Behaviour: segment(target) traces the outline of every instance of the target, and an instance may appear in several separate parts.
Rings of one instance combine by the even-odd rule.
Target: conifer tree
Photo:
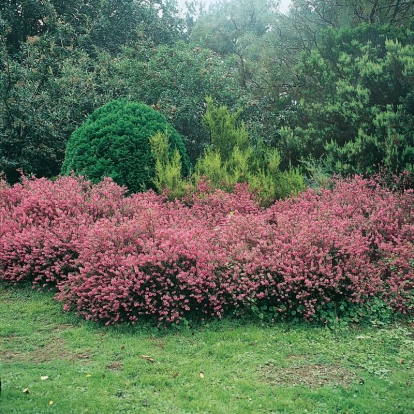
[[[112,177],[118,184],[127,186],[130,192],[144,191],[150,188],[154,188],[155,166],[155,161],[151,153],[150,138],[161,132],[167,132],[170,142],[169,152],[179,151],[182,162],[183,175],[187,175],[190,169],[190,164],[182,137],[167,122],[161,114],[149,106],[124,99],[119,99],[105,105],[93,112],[86,122],[74,132],[68,142],[65,159],[62,169],[62,174],[69,174],[73,171],[77,174],[85,175],[95,183],[106,177]]]

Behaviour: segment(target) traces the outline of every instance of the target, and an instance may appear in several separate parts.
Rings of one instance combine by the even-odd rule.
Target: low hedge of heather
[[[9,187],[4,182],[0,184],[0,279],[8,283],[31,282],[36,288],[56,288],[56,298],[63,303],[66,310],[74,311],[85,318],[110,324],[154,318],[161,323],[178,323],[186,317],[220,317],[224,314],[255,312],[273,317],[326,321],[328,315],[345,316],[350,313],[357,319],[375,303],[400,314],[412,314],[414,305],[414,196],[412,191],[392,191],[382,187],[377,182],[358,177],[348,180],[336,180],[331,190],[308,190],[294,198],[277,202],[268,208],[261,208],[245,185],[238,185],[232,194],[215,191],[202,180],[197,191],[187,195],[182,201],[169,202],[152,192],[125,196],[125,190],[108,179],[96,186],[80,177],[61,177],[54,181],[23,178],[22,183]]]
[[[77,260],[81,247],[80,243],[93,224],[102,218],[128,215],[128,199],[124,198],[125,190],[108,179],[97,185],[93,185],[82,178],[62,177],[54,182],[46,179],[30,179],[23,177],[22,183],[9,187],[4,182],[0,183],[0,272],[1,279],[11,282],[29,281],[41,287],[54,286],[71,272],[76,271],[79,266]]]

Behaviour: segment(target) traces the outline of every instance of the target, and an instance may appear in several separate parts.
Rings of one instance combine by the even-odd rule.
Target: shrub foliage
[[[171,151],[178,150],[182,161],[183,173],[188,174],[190,165],[183,139],[167,122],[163,116],[151,107],[141,103],[131,102],[125,99],[117,99],[94,111],[85,123],[74,132],[68,141],[64,163],[62,169],[62,174],[69,174],[73,171],[78,174],[85,175],[93,182],[99,182],[105,177],[110,177],[120,185],[125,185],[130,192],[143,191],[154,187],[153,180],[155,173],[155,162],[151,154],[149,139],[157,133],[163,132],[168,133]]]
[[[296,68],[297,84],[306,86],[297,89],[299,93],[294,96],[296,110],[288,125],[280,131],[281,135],[279,145],[284,161],[295,163],[310,156],[318,159],[322,156],[328,170],[344,175],[374,173],[384,166],[391,171],[414,170],[413,101],[414,71],[413,20],[402,30],[386,26],[362,24],[354,28],[330,29],[323,32],[316,48],[302,55]]]
[[[250,189],[254,191],[258,199],[262,205],[269,205],[278,199],[294,195],[305,188],[303,177],[298,169],[291,169],[282,172],[279,167],[281,160],[279,151],[259,141],[253,144],[243,122],[237,123],[240,111],[231,114],[226,106],[215,107],[211,97],[206,97],[207,107],[203,121],[205,128],[210,134],[211,142],[195,165],[194,171],[189,180],[185,181],[181,174],[181,162],[178,151],[172,156],[167,153],[168,141],[161,135],[154,136],[151,140],[151,150],[156,162],[156,176],[154,180],[157,190],[167,195],[169,199],[181,198],[187,188],[195,188],[201,180],[208,179],[214,188],[229,192],[233,191],[236,184],[247,183]]]
[[[375,305],[382,304],[397,313],[412,314],[414,308],[413,217],[414,195],[412,191],[391,191],[380,186],[377,182],[359,177],[335,181],[332,189],[308,190],[295,198],[279,201],[267,208],[259,206],[245,184],[236,184],[233,193],[213,189],[204,180],[182,201],[169,202],[151,191],[126,197],[125,190],[108,179],[95,186],[81,177],[60,177],[54,182],[43,179],[26,179],[12,187],[2,183],[0,187],[0,279],[5,282],[31,281],[36,286],[56,286],[58,300],[63,302],[65,309],[74,311],[86,318],[107,323],[136,322],[148,317],[156,318],[160,323],[177,323],[188,315],[221,317],[224,313],[267,312],[273,317],[326,321],[330,316],[361,318]]]

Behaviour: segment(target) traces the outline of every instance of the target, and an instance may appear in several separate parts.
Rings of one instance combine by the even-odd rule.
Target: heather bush
[[[413,312],[413,289],[412,246],[407,236],[411,237],[412,221],[409,211],[412,200],[412,193],[398,194],[383,189],[371,182],[357,178],[353,181],[337,181],[335,190],[316,193],[310,190],[297,198],[277,203],[268,209],[260,209],[245,185],[238,187],[234,194],[211,190],[207,183],[203,184],[188,206],[178,203],[152,205],[150,222],[143,212],[119,226],[96,227],[89,237],[100,239],[98,243],[87,239],[79,261],[86,264],[61,287],[60,298],[68,309],[75,309],[85,317],[110,323],[122,321],[137,321],[143,315],[154,315],[161,321],[176,322],[189,313],[220,316],[226,311],[267,310],[275,317],[297,317],[308,320],[325,318],[330,310],[341,316],[354,307],[361,310],[355,317],[363,316],[363,309],[378,299],[401,313]]]
[[[192,193],[190,207],[180,203],[162,203],[157,200],[151,200],[132,217],[120,222],[116,220],[102,220],[93,227],[84,240],[79,259],[81,266],[78,273],[73,274],[59,286],[60,292],[58,299],[64,301],[66,309],[74,309],[88,319],[101,320],[110,323],[125,321],[134,322],[146,315],[156,316],[159,321],[178,322],[188,313],[219,316],[226,310],[233,307],[244,296],[243,285],[239,285],[238,274],[234,270],[235,252],[226,248],[228,242],[221,230],[227,221],[237,214],[255,214],[260,210],[245,185],[238,187],[234,196],[221,191],[201,193],[209,188],[207,184],[198,188],[198,193]]]
[[[22,182],[11,187],[2,182],[0,189],[0,217],[1,221],[0,238],[0,278],[10,282],[32,281],[37,285],[53,285],[77,268],[76,260],[79,253],[79,243],[94,222],[101,218],[125,214],[127,210],[124,197],[125,190],[108,179],[97,185],[93,185],[81,177],[60,177],[55,181],[44,179],[30,179],[23,177]]]
[[[414,221],[411,212],[414,199],[412,191],[397,193],[381,187],[373,180],[365,180],[359,177],[349,180],[336,181],[334,190],[325,190],[319,194],[309,191],[296,199],[278,203],[271,207],[274,216],[272,220],[286,229],[285,234],[288,238],[284,240],[282,248],[287,248],[279,261],[283,270],[283,283],[288,282],[287,291],[292,295],[304,295],[311,299],[311,303],[301,303],[306,308],[301,310],[310,316],[316,303],[319,310],[329,302],[337,303],[339,307],[345,300],[355,304],[364,303],[368,304],[373,297],[379,298],[395,310],[404,313],[412,312],[413,308],[414,278],[412,260],[414,249],[412,242],[412,234]],[[280,266],[271,273],[279,275]],[[314,297],[315,291],[318,298]]]
[[[356,320],[390,310],[400,314],[412,314],[414,307],[414,220],[413,216],[414,196],[412,190],[392,191],[371,180],[356,177],[346,180],[335,180],[329,189],[307,190],[296,197],[277,202],[267,208],[262,208],[246,184],[236,184],[233,194],[217,189],[205,178],[180,201],[168,202],[163,197],[150,192],[125,197],[123,188],[108,180],[96,186],[81,178],[63,177],[54,182],[24,179],[22,183],[11,187],[0,185],[1,230],[0,237],[0,263],[1,279],[12,282],[28,279],[36,284],[58,285],[57,297],[67,310],[73,310],[86,318],[107,323],[136,322],[149,316],[163,323],[178,323],[189,315],[221,317],[225,313],[253,312],[273,318],[331,321],[341,317]]]

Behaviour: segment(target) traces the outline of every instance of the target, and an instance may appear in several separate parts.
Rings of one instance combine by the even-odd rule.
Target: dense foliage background
[[[373,172],[382,164],[394,170],[412,169],[413,160],[413,71],[414,64],[413,33],[413,2],[409,0],[396,1],[372,0],[341,2],[321,0],[294,0],[288,15],[279,14],[276,0],[232,0],[219,2],[207,10],[197,1],[189,2],[186,16],[179,12],[175,2],[128,0],[116,1],[48,0],[40,2],[22,0],[0,2],[0,168],[12,184],[19,179],[21,172],[52,178],[60,172],[68,139],[94,110],[115,99],[124,98],[151,105],[163,115],[184,138],[193,165],[210,143],[210,134],[202,125],[206,96],[235,112],[239,108],[252,146],[263,142],[279,150],[282,170],[299,165],[306,174],[310,163],[329,173],[338,172],[343,174]]]
[[[358,0],[347,1],[293,0],[288,14],[279,13],[277,0],[223,0],[206,10],[198,0],[189,1],[186,17],[179,13],[174,0],[69,0],[8,0],[0,2],[0,172],[6,176],[0,179],[0,280],[11,283],[24,282],[56,290],[58,299],[84,317],[109,323],[135,322],[150,315],[162,323],[176,323],[190,315],[220,317],[224,314],[254,313],[261,317],[313,320],[329,323],[340,317],[352,322],[397,314],[412,314],[414,305],[413,198],[411,172],[414,168],[414,1]],[[382,172],[381,180],[364,176]],[[158,192],[135,193],[152,187]],[[88,177],[71,176],[72,169]]]

